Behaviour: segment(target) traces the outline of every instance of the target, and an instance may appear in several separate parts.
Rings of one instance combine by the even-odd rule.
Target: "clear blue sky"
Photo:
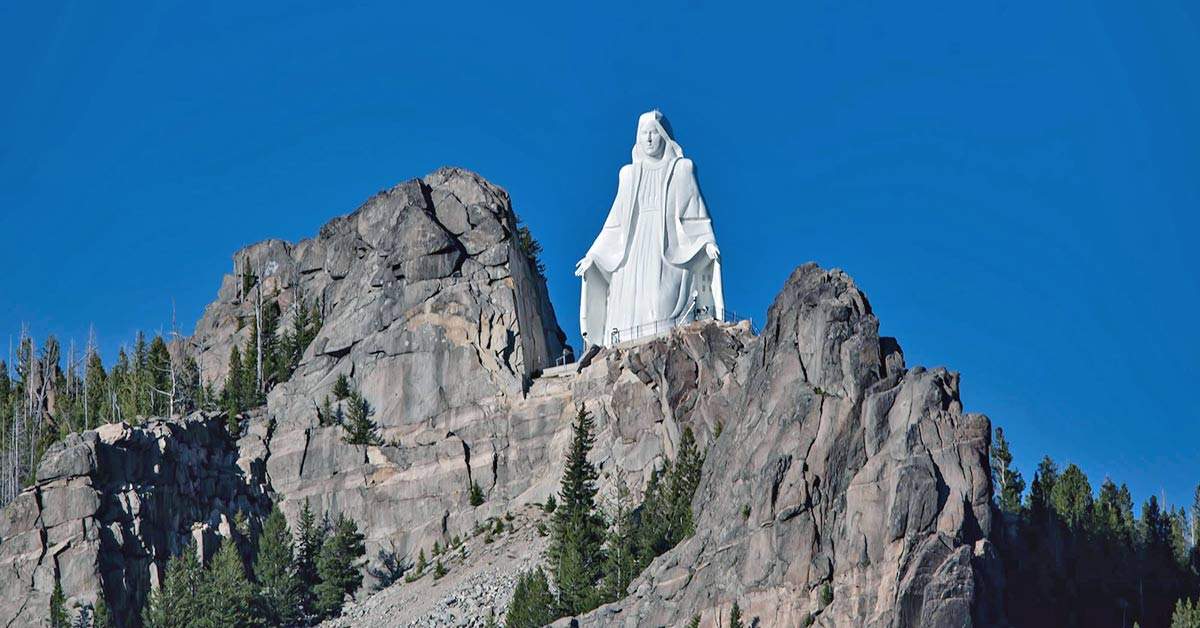
[[[636,115],[653,106],[667,113],[685,150],[696,162],[724,255],[729,305],[760,320],[791,269],[807,259],[848,270],[870,297],[886,334],[899,337],[910,364],[945,365],[962,372],[963,403],[1007,429],[1027,479],[1042,453],[1081,464],[1096,486],[1107,475],[1130,484],[1138,499],[1164,491],[1172,503],[1189,503],[1200,474],[1199,300],[1200,118],[1200,10],[1191,0],[1093,4],[1068,2],[800,3],[727,12],[719,2],[632,4],[589,11],[560,2],[522,10],[512,4],[292,2],[288,8],[214,8],[206,3],[9,2],[0,7],[0,334],[15,336],[25,321],[40,341],[47,333],[83,341],[94,323],[107,359],[138,330],[168,327],[173,302],[186,331],[213,297],[237,247],[271,236],[299,240],[380,189],[448,163],[473,169],[510,190],[518,212],[543,242],[552,295],[563,328],[576,338],[578,287],[571,270],[602,222],[633,139]]]

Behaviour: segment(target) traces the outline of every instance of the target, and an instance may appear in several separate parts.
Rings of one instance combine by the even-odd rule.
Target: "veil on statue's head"
[[[642,114],[638,120],[638,131],[646,124],[652,124],[656,126],[665,143],[662,159],[682,158],[684,154],[682,148],[674,139],[669,122],[661,112],[656,109]],[[634,164],[648,159],[640,142],[635,139],[632,151],[632,160]]]

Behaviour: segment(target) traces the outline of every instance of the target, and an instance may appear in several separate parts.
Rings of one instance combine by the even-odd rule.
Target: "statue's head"
[[[632,158],[634,162],[646,160],[657,160],[665,157],[669,158],[682,157],[683,152],[679,144],[675,142],[670,131],[670,125],[661,112],[654,110],[644,113],[639,117],[636,141],[632,153]]]

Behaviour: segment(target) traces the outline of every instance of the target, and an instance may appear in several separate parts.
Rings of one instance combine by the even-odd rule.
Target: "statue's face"
[[[665,141],[656,125],[650,124],[646,124],[639,127],[638,134],[638,142],[642,147],[644,152],[648,157],[655,158],[660,157],[663,153],[665,145]]]

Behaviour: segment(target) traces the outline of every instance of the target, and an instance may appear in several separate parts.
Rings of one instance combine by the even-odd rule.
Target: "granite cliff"
[[[275,502],[293,523],[302,504],[357,519],[366,534],[370,575],[384,563],[412,564],[419,550],[471,532],[478,523],[544,500],[556,490],[572,418],[581,404],[595,414],[598,431],[593,455],[604,494],[623,481],[638,495],[653,466],[673,455],[683,429],[690,426],[709,451],[696,500],[697,534],[659,558],[633,583],[628,597],[577,620],[583,625],[683,625],[696,613],[713,626],[735,600],[763,625],[957,626],[1002,624],[996,556],[985,538],[991,527],[988,419],[962,412],[955,373],[906,367],[897,342],[881,336],[866,298],[845,274],[804,265],[791,274],[758,336],[747,324],[696,323],[644,342],[601,352],[585,365],[550,369],[565,346],[542,279],[521,241],[508,194],[471,172],[444,169],[377,194],[352,213],[327,223],[317,237],[294,244],[271,239],[239,251],[214,303],[207,308],[188,344],[208,381],[221,382],[231,346],[245,342],[254,306],[240,274],[250,267],[281,306],[320,297],[325,323],[289,379],[275,386],[236,442],[226,436],[217,415],[104,426],[57,443],[39,469],[38,482],[0,513],[0,625],[26,625],[43,619],[55,577],[72,601],[89,604],[100,590],[119,616],[132,620],[169,556],[193,537],[205,544],[228,530],[239,510],[255,521]],[[322,426],[315,410],[341,374],[351,378],[375,408],[384,445],[344,444],[340,426]],[[378,602],[348,616],[367,626],[390,620]],[[472,483],[484,490],[482,505],[469,503]],[[375,595],[396,597],[406,584],[395,584]]]

